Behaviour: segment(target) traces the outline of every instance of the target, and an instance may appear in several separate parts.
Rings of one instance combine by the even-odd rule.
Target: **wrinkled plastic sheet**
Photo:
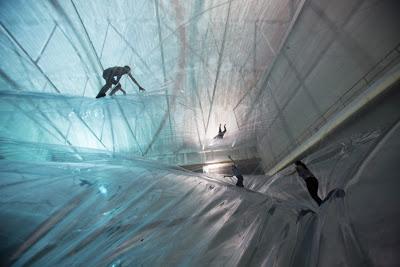
[[[0,212],[1,218],[0,227],[2,264],[40,266],[237,266],[393,266],[400,261],[397,253],[399,246],[398,223],[400,218],[397,205],[399,199],[397,187],[399,183],[396,174],[400,129],[398,125],[387,131],[366,133],[351,137],[347,141],[323,148],[304,160],[320,181],[320,196],[326,200],[319,208],[309,196],[303,183],[290,167],[272,177],[260,176],[245,176],[245,188],[236,188],[234,178],[225,178],[219,175],[209,176],[169,167],[148,161],[99,156],[89,151],[81,152],[88,160],[71,162],[67,148],[63,162],[61,146],[47,153],[58,151],[57,161],[29,161],[18,158],[18,148],[13,157],[11,150],[0,162]],[[343,190],[340,194],[332,194],[326,198],[332,190]],[[2,152],[13,146],[2,143]]]

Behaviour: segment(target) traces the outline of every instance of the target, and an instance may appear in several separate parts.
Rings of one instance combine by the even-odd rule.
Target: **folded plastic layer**
[[[211,177],[164,166],[153,162],[106,157],[102,160],[94,153],[91,158],[89,151],[79,153],[89,160],[71,162],[66,148],[64,162],[13,160],[11,151],[0,162],[0,227],[2,264],[40,266],[248,266],[390,266],[398,262],[399,235],[395,235],[400,218],[397,205],[399,198],[397,191],[398,181],[396,174],[400,128],[398,124],[383,132],[376,132],[356,137],[346,144],[339,144],[318,151],[306,159],[311,169],[320,179],[320,196],[326,200],[319,209],[308,194],[303,184],[290,167],[274,177],[254,176],[245,178],[245,188],[234,187],[234,181],[217,175]],[[58,146],[58,159],[62,158],[62,148]],[[2,144],[3,151],[12,146]]]

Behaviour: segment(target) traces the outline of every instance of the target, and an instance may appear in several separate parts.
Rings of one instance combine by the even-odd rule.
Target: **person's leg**
[[[117,84],[113,89],[109,95],[112,96],[119,90],[123,90],[122,89],[120,84]]]
[[[109,95],[110,96],[112,96],[119,90],[115,88],[113,89],[112,90]]]
[[[95,97],[98,98],[105,97],[107,92],[111,87],[114,82],[114,78],[111,76],[105,76],[105,74],[103,71],[103,78],[105,79],[106,83],[99,92],[97,96]]]
[[[106,96],[106,92],[110,89],[111,85],[110,83],[106,83],[99,92],[97,96],[95,97],[98,98],[104,97]]]
[[[307,187],[308,190],[312,198],[316,201],[318,205],[321,205],[322,201],[319,197],[318,194],[318,180],[314,177],[309,177],[305,179],[305,180]]]
[[[236,186],[240,187],[244,187],[243,182],[243,176],[242,175],[238,175],[236,176],[237,180]]]

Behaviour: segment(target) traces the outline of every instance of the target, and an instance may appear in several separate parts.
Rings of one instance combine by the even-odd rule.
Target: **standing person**
[[[121,67],[117,66],[116,67],[112,67],[108,68],[103,71],[103,78],[105,79],[106,83],[102,88],[96,97],[96,98],[100,98],[106,96],[106,92],[111,88],[113,84],[116,85],[113,89],[110,94],[111,96],[115,94],[118,90],[122,91],[126,96],[126,93],[122,88],[120,83],[119,82],[122,76],[126,74],[130,77],[133,82],[139,87],[139,91],[145,91],[145,89],[139,85],[139,84],[134,78],[131,73],[131,68],[128,66]]]
[[[243,182],[244,179],[242,174],[240,172],[236,165],[235,161],[233,160],[231,156],[228,156],[228,157],[232,162],[233,163],[232,167],[232,171],[234,175],[232,176],[223,176],[226,177],[231,177],[235,176],[237,179],[237,181],[236,186],[240,187],[244,187]]]
[[[311,196],[317,203],[320,206],[322,202],[321,198],[318,195],[318,181],[312,173],[302,161],[297,161],[295,162],[296,168],[296,170],[299,176],[303,178],[306,183],[307,188],[309,193]]]
[[[232,167],[232,171],[234,175],[224,175],[224,177],[236,177],[237,179],[236,186],[240,187],[244,187],[243,180],[244,180],[243,176],[240,172],[236,166],[237,165],[233,165]]]
[[[227,130],[226,128],[226,124],[224,124],[224,131],[221,130],[221,123],[219,126],[219,131],[217,135],[217,136],[214,137],[214,139],[223,139],[224,136]]]
[[[236,186],[240,187],[244,187],[243,182],[244,179],[242,175],[236,166],[237,165],[233,165],[232,167],[232,171],[234,175],[237,179],[237,181]]]

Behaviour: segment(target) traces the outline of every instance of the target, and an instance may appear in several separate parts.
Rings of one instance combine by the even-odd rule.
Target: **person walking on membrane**
[[[133,82],[138,86],[140,92],[141,91],[145,91],[145,89],[141,86],[140,85],[132,75],[131,72],[131,68],[128,66],[121,67],[119,66],[115,66],[117,67],[112,67],[108,68],[103,71],[103,78],[105,79],[106,83],[99,92],[96,98],[106,97],[106,92],[113,86],[111,85],[115,85],[110,94],[109,93],[110,96],[114,95],[117,91],[122,91],[125,96],[126,94],[125,90],[123,90],[120,83],[119,82],[122,76],[124,75],[128,75]]]
[[[236,186],[240,187],[244,187],[243,180],[244,180],[243,176],[237,167],[236,163],[235,162],[232,158],[233,157],[229,156],[227,157],[232,161],[233,165],[231,167],[233,175],[226,175],[223,177],[236,177],[237,179]]]
[[[308,191],[310,195],[315,201],[318,205],[319,207],[322,203],[321,199],[318,195],[318,188],[319,184],[318,181],[313,174],[308,168],[302,161],[299,160],[295,162],[296,170],[299,176],[305,181]]]

